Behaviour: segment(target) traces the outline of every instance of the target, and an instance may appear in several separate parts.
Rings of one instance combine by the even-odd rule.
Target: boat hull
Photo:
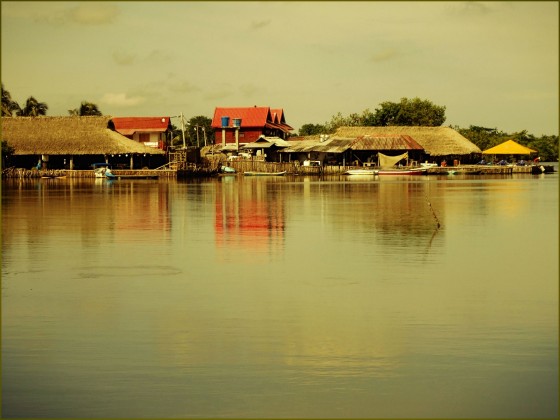
[[[417,168],[419,169],[405,169],[401,170],[397,169],[393,169],[379,170],[379,175],[382,176],[388,176],[409,175],[422,175],[426,174],[427,170],[428,169],[421,168]]]
[[[286,174],[286,171],[278,172],[260,172],[249,171],[242,173],[247,176],[282,176]]]
[[[350,175],[367,175],[374,176],[379,174],[379,171],[377,170],[360,169],[357,169],[353,170],[348,170],[343,174]]]

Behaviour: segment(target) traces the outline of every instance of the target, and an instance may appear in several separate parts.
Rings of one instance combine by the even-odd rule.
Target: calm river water
[[[558,416],[558,218],[558,175],[414,177],[402,178],[228,177],[200,180],[18,180],[2,182],[2,417],[221,418],[343,418],[550,418]]]

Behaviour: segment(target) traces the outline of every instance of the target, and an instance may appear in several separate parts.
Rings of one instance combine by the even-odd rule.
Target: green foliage
[[[322,132],[332,134],[340,127],[345,126],[440,126],[446,121],[445,112],[446,106],[439,106],[434,104],[430,101],[421,99],[416,97],[412,99],[404,98],[398,103],[386,101],[381,103],[379,107],[373,113],[368,109],[363,110],[361,114],[355,113],[345,116],[340,112],[332,116],[330,120],[323,125],[313,124],[304,124],[299,135],[310,135],[319,127],[323,128]]]
[[[428,100],[422,100],[416,97],[412,99],[402,98],[400,103],[388,102],[382,102],[379,109],[377,108],[370,125],[377,126],[441,126],[445,121],[445,106],[439,106],[434,104]]]
[[[555,135],[550,136],[543,136],[539,138],[534,138],[529,141],[526,145],[528,147],[538,151],[540,157],[542,161],[547,162],[558,161],[559,157],[559,137]]]
[[[301,136],[308,136],[321,134],[326,133],[326,130],[324,125],[316,124],[306,124],[302,125],[298,133]]]
[[[19,104],[11,98],[11,94],[5,89],[3,84],[1,85],[2,103],[2,111],[1,116],[13,116],[14,112],[19,112],[20,108]]]
[[[558,136],[543,136],[538,138],[524,130],[520,132],[510,134],[500,131],[495,128],[488,128],[471,125],[468,129],[456,127],[452,127],[462,135],[476,145],[482,150],[488,149],[511,139],[522,145],[538,151],[538,154],[542,161],[558,161],[558,149],[559,141]]]
[[[471,125],[468,129],[462,128],[455,126],[453,128],[462,135],[476,145],[482,150],[485,150],[501,143],[508,139],[508,135],[494,128],[489,128]]]
[[[96,104],[86,101],[82,101],[80,107],[72,110],[68,110],[69,115],[74,116],[101,116],[103,115]]]
[[[1,143],[2,149],[1,162],[2,168],[6,168],[6,163],[13,154],[15,150],[6,140],[2,140]]]
[[[213,143],[214,135],[214,129],[211,127],[212,119],[205,116],[195,116],[188,120],[185,135],[188,140],[189,144],[201,147],[205,145],[204,140],[206,137],[206,144]]]
[[[19,116],[29,116],[33,117],[46,115],[48,109],[48,105],[44,102],[40,102],[31,95],[27,100],[24,108],[15,112]]]
[[[13,154],[15,149],[14,148],[13,146],[9,145],[9,144],[6,140],[2,140],[1,143],[2,151],[2,155],[5,156],[9,156]]]

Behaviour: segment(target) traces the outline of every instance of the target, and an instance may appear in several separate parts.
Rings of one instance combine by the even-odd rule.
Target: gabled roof
[[[162,150],[148,147],[143,144],[127,138],[109,128],[111,116],[70,116],[66,117],[2,117],[2,140],[6,140],[13,147],[15,155],[82,155],[139,153],[152,155],[166,153]]]
[[[486,154],[491,154],[518,155],[528,155],[532,153],[537,153],[537,151],[524,146],[512,140],[507,141],[486,150],[481,153]]]
[[[368,127],[340,127],[334,134],[338,137],[355,138],[368,135],[372,137],[378,137],[400,135],[404,135],[412,137],[419,145],[423,147],[426,153],[432,156],[463,155],[467,155],[472,153],[481,154],[480,148],[459,133],[455,130],[449,127],[431,127],[409,126],[396,126],[376,127],[370,126]]]
[[[272,128],[276,128],[287,132],[294,129],[283,121],[283,112],[282,109],[279,116],[277,108],[276,117],[273,117],[270,107],[236,107],[228,108],[216,107],[211,124],[213,128],[222,128],[222,117],[229,117],[229,127],[233,127],[233,120],[239,118],[241,119],[241,127],[261,128],[263,127]]]
[[[114,117],[112,120],[115,130],[124,135],[131,135],[137,132],[165,132],[170,126],[170,117]]]

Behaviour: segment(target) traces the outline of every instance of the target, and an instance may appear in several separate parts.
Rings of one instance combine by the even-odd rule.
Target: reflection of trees
[[[275,183],[268,179],[233,180],[229,178],[222,178],[222,182],[218,183],[216,203],[215,228],[216,242],[218,246],[239,247],[245,249],[253,249],[261,252],[270,251],[283,241],[285,228],[284,197],[280,189],[274,187]]]
[[[357,231],[361,233],[371,232],[380,244],[393,245],[426,245],[437,226],[428,202],[431,201],[435,212],[441,215],[442,209],[438,207],[441,203],[435,204],[430,197],[429,185],[425,182],[405,182],[380,180],[379,182],[367,184],[342,185],[339,190],[340,200],[334,200],[335,205],[327,209],[329,221],[343,234]]]

